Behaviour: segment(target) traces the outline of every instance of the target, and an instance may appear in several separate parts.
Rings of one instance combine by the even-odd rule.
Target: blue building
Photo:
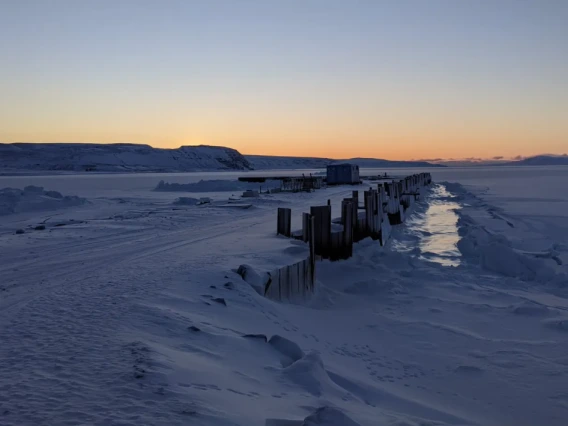
[[[359,166],[354,164],[346,163],[340,163],[338,164],[327,165],[327,185],[353,184],[360,184]]]

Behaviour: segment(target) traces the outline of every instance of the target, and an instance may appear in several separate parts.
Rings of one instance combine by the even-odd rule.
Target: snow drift
[[[174,205],[183,206],[195,206],[199,201],[198,199],[190,197],[178,197],[173,203]]]
[[[0,216],[18,213],[22,213],[32,211],[41,211],[76,206],[84,204],[86,199],[75,196],[64,196],[60,193],[56,191],[45,191],[43,187],[31,186],[27,186],[23,190],[11,188],[0,189]]]
[[[527,281],[545,283],[559,283],[566,282],[566,274],[556,272],[547,261],[557,260],[554,250],[539,252],[533,252],[519,249],[506,235],[496,232],[484,223],[489,219],[480,217],[473,218],[460,209],[458,213],[458,232],[461,237],[457,244],[459,250],[469,263],[477,264],[486,270],[508,277]],[[456,195],[455,199],[484,212],[490,220],[502,221],[513,229],[514,225],[499,213],[497,208],[489,205],[465,189],[461,184],[444,182],[444,185]]]

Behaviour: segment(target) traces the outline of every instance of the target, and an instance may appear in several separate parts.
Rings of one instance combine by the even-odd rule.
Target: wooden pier
[[[387,243],[391,233],[391,226],[401,225],[405,219],[405,211],[410,208],[421,195],[423,188],[431,184],[432,180],[430,173],[421,173],[396,181],[380,183],[363,192],[363,206],[359,200],[359,191],[353,191],[351,197],[343,199],[341,205],[341,214],[339,222],[342,226],[342,230],[332,231],[332,215],[332,205],[312,206],[309,213],[302,213],[302,234],[293,237],[291,230],[291,208],[278,208],[277,234],[300,239],[309,244],[310,253],[307,259],[271,272],[269,281],[265,286],[265,296],[275,300],[291,300],[305,297],[314,292],[316,260],[328,259],[334,261],[352,258],[355,243],[369,237],[378,241],[383,246]]]

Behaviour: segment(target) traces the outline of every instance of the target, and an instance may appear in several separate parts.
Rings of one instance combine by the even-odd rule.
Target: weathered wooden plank
[[[284,267],[279,269],[280,281],[280,300],[284,300],[287,298],[288,292],[288,288],[289,284],[288,279],[288,267]]]
[[[343,258],[348,258],[352,257],[353,251],[353,215],[352,202],[344,201],[342,205],[342,215],[344,219],[343,239],[344,245]]]
[[[310,233],[311,215],[308,213],[303,213],[302,218],[302,239],[305,243],[309,241]]]
[[[355,190],[353,191],[352,192],[352,197],[353,207],[352,205],[353,211],[353,229],[355,230],[357,227],[358,218],[359,200],[359,191]]]
[[[301,296],[302,298],[304,297],[305,277],[305,260],[298,263],[298,270],[297,285],[295,290],[297,295]]]
[[[265,294],[265,296],[273,300],[280,300],[280,278],[279,269],[270,272],[270,284]]]
[[[291,236],[291,208],[278,208],[277,213],[277,234],[282,235],[289,237]]]
[[[298,293],[296,293],[298,278],[298,263],[293,263],[288,269],[288,300],[293,300],[294,296]]]
[[[365,215],[366,231],[367,237],[371,235],[373,231],[373,198],[372,194],[366,193],[365,200]]]
[[[310,254],[309,258],[310,270],[310,279],[311,289],[313,292],[315,280],[315,269],[316,271],[315,262],[315,218],[310,214],[309,239],[309,246]]]
[[[328,255],[328,251],[330,243],[331,225],[331,210],[330,206],[315,206],[310,209],[312,216],[314,216],[314,234],[315,238],[314,242],[315,246],[315,254],[327,259]]]
[[[373,191],[373,235],[373,239],[380,239],[381,223],[381,219],[380,210],[382,210],[382,205],[379,204],[379,194],[377,191]]]
[[[329,259],[333,261],[339,260],[340,259],[341,243],[342,232],[332,232],[331,235],[330,242],[330,246],[328,251],[329,253]]]

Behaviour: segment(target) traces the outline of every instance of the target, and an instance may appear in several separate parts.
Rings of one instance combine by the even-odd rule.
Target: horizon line
[[[225,145],[215,145],[202,143],[198,144],[183,144],[176,147],[159,147],[148,143],[130,142],[126,141],[122,142],[58,142],[50,141],[46,142],[26,141],[20,141],[6,142],[0,141],[0,144],[7,145],[21,144],[72,145],[132,145],[147,146],[154,149],[167,150],[175,150],[187,147],[208,147],[227,148],[235,150],[244,156],[284,157],[293,158],[299,158],[341,160],[365,159],[376,160],[411,162],[444,163],[442,162],[469,162],[473,163],[480,162],[501,162],[520,161],[529,158],[541,156],[563,157],[567,157],[568,153],[540,153],[528,155],[504,156],[495,155],[495,156],[483,158],[482,157],[446,158],[422,159],[424,158],[403,160],[363,156],[356,156],[347,158],[343,157],[321,156],[306,156],[298,155],[276,154],[246,153],[240,151],[236,148]]]

